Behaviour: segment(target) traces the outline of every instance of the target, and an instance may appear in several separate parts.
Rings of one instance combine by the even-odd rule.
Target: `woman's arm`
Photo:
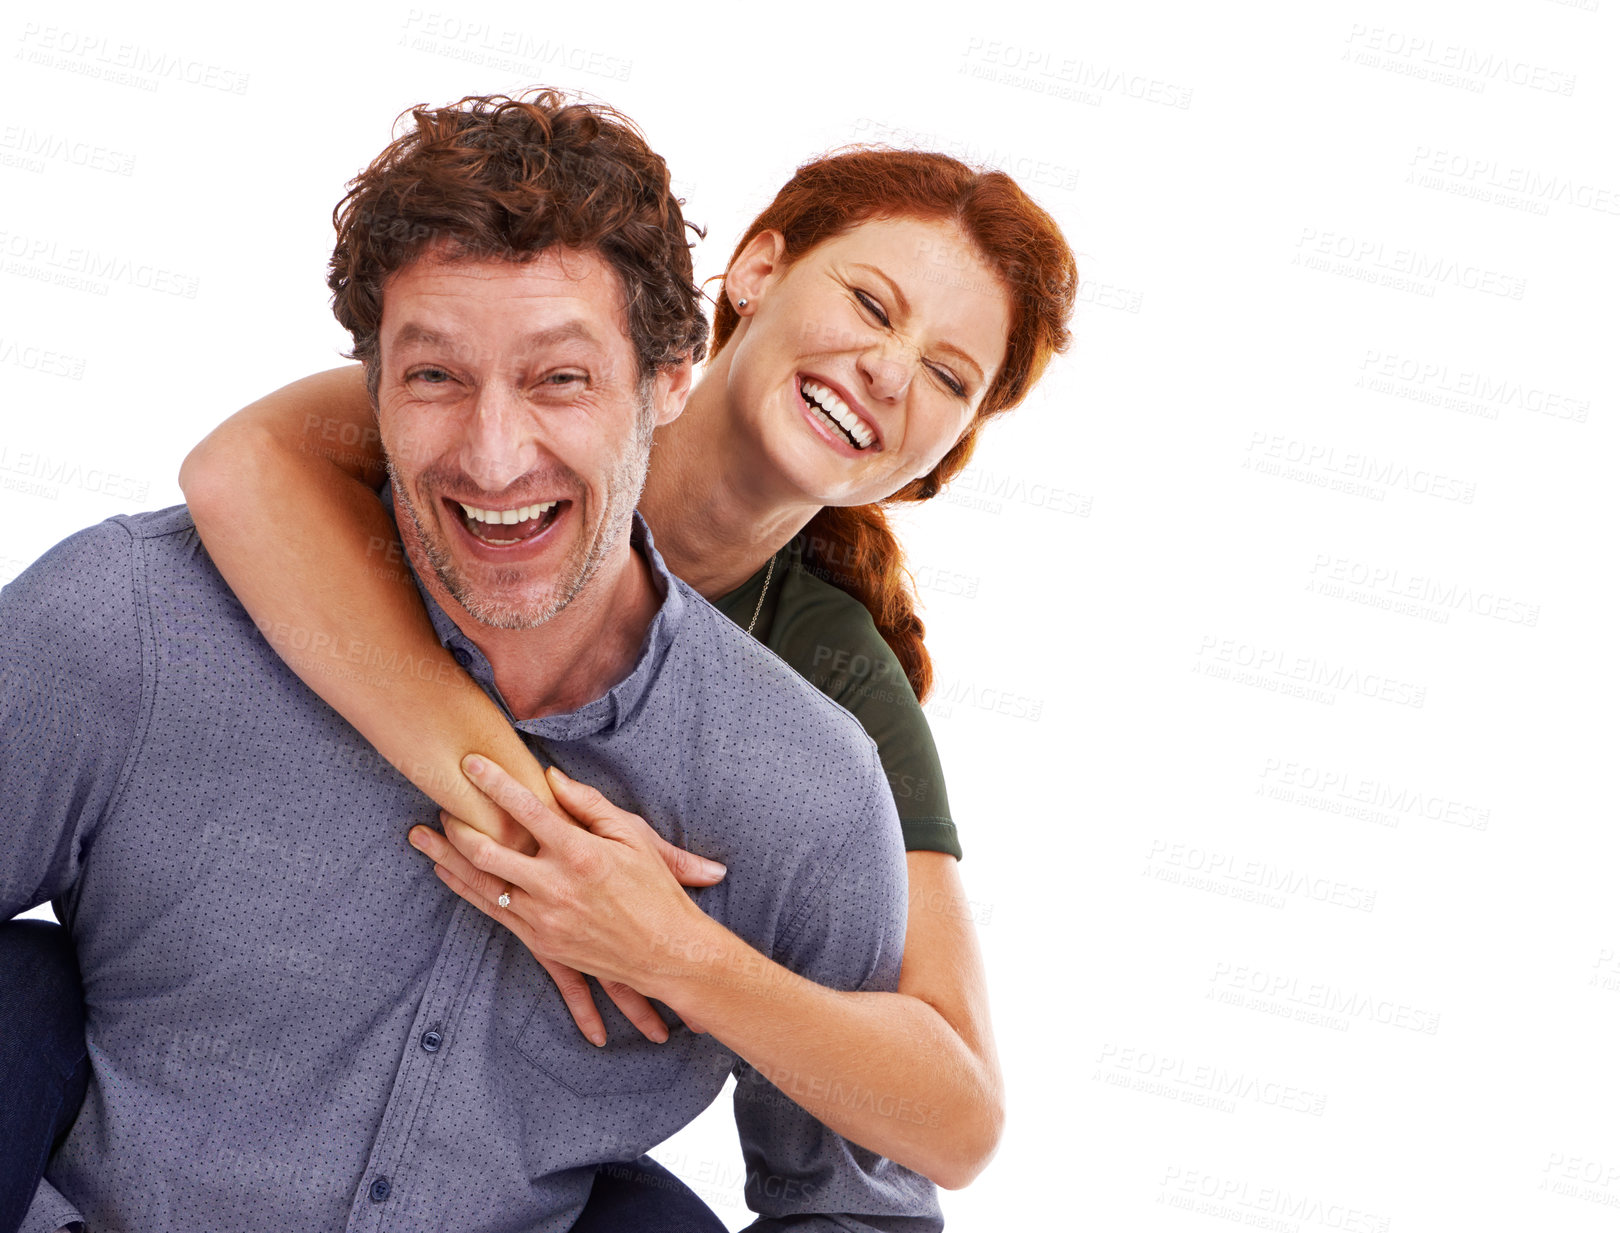
[[[827,990],[769,961],[727,931],[701,964],[644,989],[680,1014],[698,1013],[706,1029],[820,1120],[845,1137],[921,1173],[948,1190],[966,1186],[987,1166],[998,1145],[1003,1123],[1002,1082],[991,1033],[984,973],[970,908],[953,856],[935,852],[907,852],[910,891],[902,969],[897,993],[856,993]],[[738,983],[736,973],[750,971],[760,965],[759,994]],[[850,1093],[872,1093],[873,1099],[851,1099]]]
[[[542,843],[536,859],[514,853],[450,817],[443,835],[418,826],[411,841],[433,860],[451,889],[511,929],[536,953],[551,953],[585,971],[636,987],[708,1031],[796,1102],[841,1135],[953,1189],[967,1185],[989,1163],[1000,1137],[1003,1117],[1002,1084],[990,1027],[985,981],[970,910],[952,855],[930,852],[907,853],[910,888],[906,938],[898,993],[848,992],[824,988],[769,959],[698,909],[641,847],[647,824],[554,769],[549,772],[555,797],[570,816],[613,844]],[[554,834],[560,820],[495,767],[467,767],[472,780],[535,834]],[[503,910],[493,900],[508,886],[522,889]]]
[[[377,424],[359,365],[305,377],[259,400],[225,421],[187,455],[179,476],[190,512],[210,557],[273,648],[301,678],[417,786],[447,809],[484,832],[518,845],[530,838],[460,774],[460,756],[475,748],[499,758],[526,787],[548,800],[550,795],[541,767],[497,708],[440,643],[420,598],[391,519],[376,495],[386,475]]]
[[[501,711],[438,642],[389,517],[375,491],[386,476],[375,417],[359,365],[311,375],[279,390],[232,416],[189,454],[179,476],[192,516],[211,558],[270,644],[299,677],[355,727],[383,756],[431,798],[482,831],[522,849],[533,840],[461,774],[460,761],[473,748],[500,758],[520,782],[549,802],[551,794],[541,767]],[[602,1022],[581,974],[541,957],[583,1033],[599,1044],[606,1040]],[[635,990],[616,986],[605,990],[636,1027],[656,1040],[668,1034],[655,1009]],[[719,867],[665,844],[660,854],[681,882],[708,885],[724,874]]]

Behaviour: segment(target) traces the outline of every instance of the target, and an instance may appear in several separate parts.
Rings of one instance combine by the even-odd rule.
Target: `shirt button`
[[[379,1176],[373,1182],[369,1190],[369,1198],[375,1203],[385,1202],[391,1193],[391,1184],[385,1176]]]
[[[441,1033],[435,1030],[430,1030],[423,1033],[420,1039],[420,1045],[423,1050],[430,1053],[437,1052],[442,1044],[443,1038]]]
[[[467,667],[471,661],[471,655],[466,651],[458,648],[453,651],[453,656],[457,663],[463,667]]]

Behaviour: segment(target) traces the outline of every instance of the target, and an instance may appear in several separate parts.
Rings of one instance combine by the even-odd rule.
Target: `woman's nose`
[[[873,396],[882,399],[896,399],[903,395],[908,387],[915,369],[915,357],[904,344],[893,340],[888,340],[863,352],[858,364]]]

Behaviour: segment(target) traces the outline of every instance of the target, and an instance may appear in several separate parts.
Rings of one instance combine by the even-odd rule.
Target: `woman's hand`
[[[725,866],[670,845],[639,817],[616,807],[594,788],[572,780],[555,767],[547,769],[547,780],[565,814],[552,808],[487,759],[472,754],[463,760],[462,771],[540,845],[534,856],[499,843],[442,810],[443,836],[424,825],[411,828],[410,843],[435,861],[435,872],[456,894],[509,929],[527,946],[555,981],[580,1031],[599,1046],[606,1042],[605,1030],[582,972],[596,975],[611,999],[642,1033],[656,1042],[668,1039],[667,1025],[634,985],[656,975],[672,939],[685,939],[711,922],[680,887],[713,885],[725,876]],[[510,897],[506,908],[497,903],[503,892]]]

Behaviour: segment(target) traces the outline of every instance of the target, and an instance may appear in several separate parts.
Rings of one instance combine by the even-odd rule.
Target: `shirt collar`
[[[687,603],[678,580],[669,572],[654,545],[652,534],[638,510],[632,516],[631,545],[647,562],[662,600],[645,634],[635,662],[627,675],[602,695],[574,710],[517,722],[499,694],[487,657],[438,603],[422,581],[408,554],[404,555],[439,640],[471,676],[499,703],[519,730],[541,738],[566,741],[612,733],[629,720],[651,689],[682,621]],[[388,483],[380,496],[385,508],[394,516],[392,485]]]

